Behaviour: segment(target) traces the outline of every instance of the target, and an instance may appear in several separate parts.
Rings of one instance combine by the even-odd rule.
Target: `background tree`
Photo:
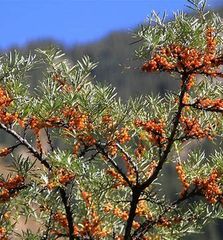
[[[222,20],[214,13],[204,13],[205,2],[189,1],[197,14],[191,17],[181,12],[175,14],[173,21],[167,23],[154,12],[151,17],[147,26],[143,26],[136,36],[141,40],[141,47],[137,53],[138,57],[144,59],[142,70],[146,72],[165,72],[176,75],[179,80],[179,92],[168,93],[164,98],[147,96],[123,103],[115,97],[114,88],[95,83],[90,77],[90,73],[96,66],[86,57],[72,66],[59,51],[52,49],[46,51],[38,50],[36,56],[23,57],[16,52],[3,56],[1,60],[0,117],[0,128],[14,139],[14,144],[1,149],[0,157],[10,156],[14,173],[0,180],[1,239],[9,239],[12,235],[16,238],[16,222],[22,214],[28,218],[34,218],[39,224],[40,231],[36,233],[29,231],[17,235],[20,239],[57,239],[61,238],[76,239],[178,239],[192,232],[199,231],[205,223],[214,218],[222,218],[222,156],[222,149],[207,157],[204,153],[197,151],[191,152],[183,162],[180,155],[188,143],[206,138],[212,141],[221,141],[223,124],[222,117],[223,106],[221,77],[222,53]],[[165,167],[170,165],[176,168],[176,183],[181,182],[182,188],[171,197],[166,194],[166,182],[159,184],[165,171]],[[34,90],[34,96],[30,93],[26,77],[32,69],[40,63],[46,67],[42,83]],[[18,154],[19,149],[25,149],[31,154],[27,157]]]

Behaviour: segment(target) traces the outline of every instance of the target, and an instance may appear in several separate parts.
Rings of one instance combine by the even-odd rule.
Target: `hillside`
[[[155,94],[160,93],[161,95],[168,90],[172,90],[176,88],[179,83],[177,80],[171,80],[169,75],[147,74],[140,71],[141,62],[137,62],[134,56],[134,51],[138,48],[137,44],[132,44],[135,40],[132,36],[132,32],[114,32],[99,41],[83,45],[74,45],[73,47],[67,48],[51,40],[36,41],[29,44],[22,50],[27,52],[36,48],[46,48],[50,45],[55,45],[62,49],[73,62],[85,55],[89,55],[93,61],[99,63],[93,74],[97,75],[95,80],[105,83],[111,84],[116,87],[119,94],[123,99],[139,96],[143,94],[153,93]],[[34,74],[32,82],[40,78],[37,70]],[[217,11],[223,17],[223,8]]]

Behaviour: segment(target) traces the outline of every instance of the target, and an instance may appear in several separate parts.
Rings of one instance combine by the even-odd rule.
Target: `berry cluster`
[[[221,174],[215,169],[213,169],[209,177],[208,177],[204,179],[198,178],[194,179],[193,183],[195,184],[205,197],[207,201],[213,204],[217,202],[218,200],[222,201],[222,195],[223,193],[220,187],[220,185],[221,177],[220,179]]]
[[[180,163],[177,163],[176,166],[176,171],[180,180],[183,185],[184,188],[183,189],[181,193],[180,192],[180,197],[183,197],[188,189],[190,185],[187,180],[187,178],[182,166]]]
[[[194,179],[191,183],[195,185],[199,192],[203,194],[207,201],[213,204],[217,202],[218,201],[223,202],[223,198],[222,195],[223,193],[220,186],[220,182],[221,178],[220,179],[221,174],[215,169],[213,169],[209,177],[203,179],[198,177]],[[176,170],[181,181],[184,187],[184,188],[180,195],[182,197],[184,196],[190,186],[190,183],[188,183],[187,178],[181,164],[178,163],[176,166]]]
[[[82,145],[78,142],[76,142],[73,147],[73,155],[77,157],[81,146]]]
[[[68,231],[68,222],[65,214],[63,214],[60,212],[56,212],[55,214],[54,212],[53,219],[57,222],[64,228]]]
[[[76,140],[76,142],[73,146],[73,152],[74,156],[78,157],[78,154],[81,150],[82,144],[85,150],[90,147],[96,144],[96,139],[90,134],[92,133],[85,132],[81,134],[78,134],[76,137],[77,142]]]
[[[160,216],[158,223],[157,221],[157,226],[164,227],[170,227],[172,225],[171,220],[166,217],[162,216],[161,218]]]
[[[137,206],[136,212],[135,212],[137,216],[147,217],[146,218],[148,221],[149,219],[152,220],[153,218],[153,216],[149,208],[146,200],[143,200],[139,201],[139,202]]]
[[[9,106],[11,105],[12,101],[13,101],[5,90],[1,87],[0,88],[0,122],[7,125],[17,121],[21,125],[22,125],[22,121],[19,117],[17,113],[9,113],[6,111]]]
[[[0,191],[1,189],[0,196],[0,201],[4,202],[9,200],[9,199],[17,194],[20,189],[24,186],[24,182],[25,180],[23,176],[17,175],[16,176],[9,178],[8,181],[1,180],[0,183]]]
[[[73,154],[78,157],[78,154],[82,146],[83,146],[84,149],[88,148],[96,143],[96,140],[93,135],[93,131],[94,127],[92,123],[87,114],[80,111],[79,107],[71,108],[66,107],[68,108],[64,108],[62,113],[65,119],[66,123],[66,127],[64,131],[65,135],[68,136],[71,134],[72,137],[74,132],[76,132],[76,142],[73,147]]]
[[[83,228],[79,230],[79,235],[84,236],[89,236],[96,237],[97,239],[105,237],[111,232],[105,228],[102,228],[101,225],[101,221],[99,217],[95,212],[91,212],[89,218],[90,219],[84,219],[83,224]]]
[[[84,219],[81,225],[83,226],[81,227],[79,227],[76,225],[73,226],[74,234],[74,236],[79,237],[84,236],[82,237],[86,237],[90,235],[92,237],[106,237],[109,233],[110,232],[105,229],[101,229],[100,224],[100,220],[98,216],[94,214],[91,214],[91,218],[90,220],[86,219]],[[67,237],[69,233],[67,218],[66,220],[66,215],[59,212],[58,212],[54,214],[54,218],[55,222],[58,222],[59,226],[60,226],[65,230]],[[56,229],[52,230],[51,229],[51,234],[59,236],[64,236],[63,231]]]
[[[159,146],[165,143],[166,141],[166,137],[164,127],[165,129],[165,125],[164,122],[154,119],[156,120],[150,120],[145,122],[140,120],[136,120],[135,122],[135,126],[138,127],[140,127],[147,132],[147,139],[154,144]]]
[[[186,90],[188,91],[194,86],[196,78],[196,75],[194,74],[190,74],[188,78],[186,86]]]
[[[12,100],[9,96],[7,92],[1,87],[0,88],[0,110],[4,109],[10,105],[12,101]]]
[[[110,156],[112,157],[116,156],[117,152],[118,152],[118,148],[116,142],[118,142],[122,144],[124,144],[130,141],[131,139],[130,134],[129,136],[129,131],[127,127],[123,127],[118,130],[115,131],[114,135],[111,135],[107,137],[107,142],[108,142],[107,146],[107,150]]]
[[[47,187],[50,190],[52,190],[58,187],[60,184],[65,186],[71,182],[75,178],[75,174],[74,174],[63,168],[59,169],[55,171],[51,174],[51,178],[54,178],[48,182]]]
[[[77,135],[77,140],[82,143],[86,146],[89,147],[94,145],[95,143],[96,145],[96,139],[91,135],[84,133],[86,134],[81,134]]]
[[[133,170],[133,169],[129,161],[129,159],[127,155],[126,154],[122,154],[122,156],[121,156],[124,162],[125,167],[127,171],[127,173],[131,173]]]
[[[208,139],[212,139],[211,133],[211,129],[208,127],[207,127],[204,129],[203,130],[200,124],[197,120],[196,118],[189,118],[181,115],[180,122],[185,134],[184,138],[186,139],[190,138],[201,139],[207,137]]]
[[[82,131],[86,129],[92,129],[92,124],[90,124],[88,116],[84,113],[82,113],[77,107],[75,108],[65,108],[63,111],[63,115],[68,121],[67,125],[69,130],[73,130],[74,129],[78,131]]]
[[[67,170],[62,168],[63,169],[59,169],[57,172],[58,180],[60,184],[65,185],[66,185],[72,181],[75,177],[75,175]]]
[[[82,225],[83,225],[82,229],[79,229],[79,234],[82,236],[90,236],[98,238],[106,237],[110,232],[111,231],[107,229],[102,227],[102,223],[100,218],[96,212],[96,209],[94,204],[92,200],[92,196],[91,193],[84,191],[82,191],[81,194],[82,198],[84,201],[89,211],[88,216],[85,218],[84,219]]]
[[[130,134],[129,136],[129,131],[127,127],[124,127],[120,129],[117,133],[117,137],[118,143],[119,141],[122,145],[123,144],[130,141],[131,139]]]
[[[105,114],[107,115],[103,115],[102,118],[102,123],[106,125],[108,129],[112,128],[114,124],[113,121],[112,117],[110,116],[112,115]]]
[[[4,148],[0,149],[0,157],[4,157],[10,154],[13,150],[13,148],[11,147],[7,148]]]
[[[194,107],[200,109],[214,111],[222,111],[223,113],[223,99],[216,99],[204,98],[200,98],[202,99],[197,99],[195,103],[191,105]]]
[[[206,35],[206,47],[205,51],[204,60],[206,64],[211,64],[211,61],[215,58],[216,52],[217,43],[216,42],[216,36],[215,31],[212,27],[208,27],[210,28],[207,28],[205,35]]]
[[[39,132],[42,128],[52,128],[59,127],[62,122],[61,118],[57,117],[58,116],[53,116],[47,119],[43,120],[36,118],[38,117],[32,116],[34,117],[31,117],[27,123],[30,127],[35,133]]]
[[[77,140],[73,147],[73,153],[77,156],[82,146],[86,149],[96,144],[96,140],[94,136],[93,131],[95,128],[90,119],[85,113],[82,113],[77,107],[75,108],[65,108],[63,111],[63,115],[67,120],[67,126],[66,133],[67,135],[69,131],[73,132],[75,130],[77,134],[76,139]],[[106,137],[107,143],[107,148],[108,154],[112,157],[116,156],[118,150],[116,142],[118,142],[122,144],[124,144],[131,140],[131,138],[129,134],[129,131],[127,127],[123,127],[118,130],[114,131],[113,130],[113,134],[111,134]],[[107,115],[102,116],[101,123],[100,127],[106,126],[106,131],[104,135],[105,137],[108,130],[112,128],[114,123],[111,117],[112,116],[105,114]]]
[[[69,236],[69,230],[68,223],[66,215],[58,211],[59,212],[57,212],[53,214],[53,218],[56,223],[58,223],[59,226],[63,228],[64,231],[65,229],[66,236]],[[53,235],[60,237],[60,236],[64,236],[64,232],[58,229],[53,229],[49,232]],[[75,237],[76,236],[80,235],[79,234],[78,228],[75,224],[73,227]]]
[[[110,141],[107,146],[107,150],[110,156],[112,157],[116,156],[117,152],[118,152],[118,148],[116,143],[113,139],[113,141]]]
[[[123,221],[127,221],[128,219],[128,211],[121,210],[119,207],[114,207],[109,203],[105,205],[104,210],[106,213],[110,213],[109,212],[113,214],[115,216],[123,220]],[[136,229],[140,227],[140,225],[137,221],[133,221],[133,228]]]
[[[96,212],[95,207],[92,201],[92,197],[91,193],[85,191],[81,191],[81,196],[88,210],[88,216],[84,217],[82,221],[79,226],[75,225],[73,227],[74,231],[74,235],[79,238],[80,237],[84,237],[88,238],[89,236],[92,237],[96,237],[96,239],[102,238],[107,236],[111,232],[105,228],[101,227],[102,223],[100,218]],[[63,214],[60,212],[56,212],[54,215],[54,219],[59,225],[61,227],[65,230],[67,236],[68,236],[69,230],[68,226],[68,222],[65,214]],[[62,236],[63,232],[63,231],[55,229],[51,231],[51,233],[58,236]]]
[[[108,168],[106,171],[106,173],[112,177],[115,182],[116,183],[112,186],[115,188],[117,188],[121,186],[127,186],[127,184],[125,180],[123,178],[119,173],[116,172],[114,168]]]
[[[174,69],[175,68],[175,64],[174,64],[169,61],[168,62],[167,55],[165,54],[155,54],[153,58],[147,62],[142,66],[142,70],[147,72],[151,72],[159,70],[170,71]]]
[[[214,29],[209,27],[207,29],[205,34],[206,44],[205,50],[201,50],[194,48],[187,47],[179,44],[173,44],[169,46],[158,49],[154,55],[151,60],[147,61],[142,67],[142,70],[147,72],[160,71],[192,72],[195,73],[202,73],[213,77],[222,75],[218,68],[221,62],[216,56],[216,44],[215,33]]]
[[[148,166],[146,170],[145,174],[148,178],[151,177],[154,172],[154,171],[156,168],[158,164],[157,161],[155,161],[155,160],[151,162]]]
[[[58,117],[54,116],[44,120],[42,119],[38,119],[38,118],[34,116],[27,120],[26,119],[26,124],[32,129],[35,135],[36,139],[36,146],[39,151],[42,152],[42,146],[40,138],[40,130],[44,128],[52,128],[59,127],[62,122],[62,120]]]
[[[5,227],[0,227],[0,240],[8,240],[10,239],[6,236],[7,232]]]
[[[81,194],[81,196],[85,203],[88,208],[89,208],[92,201],[92,194],[86,191],[82,191]]]
[[[138,160],[142,159],[143,156],[146,151],[146,149],[142,142],[141,142],[139,143],[138,144],[138,145],[134,152],[135,155]]]

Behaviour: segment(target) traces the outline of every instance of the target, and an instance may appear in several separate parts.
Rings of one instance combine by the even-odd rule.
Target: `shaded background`
[[[173,11],[186,9],[186,0],[0,0],[0,20],[1,24],[0,33],[0,48],[4,49],[13,46],[24,46],[30,41],[40,39],[50,38],[58,41],[68,47],[78,44],[92,42],[100,39],[112,31],[116,30],[125,30],[134,28],[140,23],[154,10],[161,13],[165,10],[170,18]],[[214,8],[221,5],[222,0],[208,0],[208,6]]]
[[[166,91],[175,89],[179,82],[164,74],[145,74],[140,71],[141,63],[135,60],[134,54],[137,44],[131,44],[134,40],[131,35],[153,10],[160,13],[166,12],[170,21],[172,11],[183,10],[187,11],[186,5],[186,1],[180,0],[0,0],[0,51],[3,53],[16,48],[25,53],[32,51],[36,48],[47,48],[51,45],[59,46],[67,55],[71,62],[79,59],[84,55],[89,55],[93,61],[99,62],[99,65],[93,73],[98,81],[111,84],[116,87],[119,95],[124,100],[144,94],[159,94],[163,95]],[[223,225],[219,220],[205,228],[205,234],[187,238],[188,239],[202,239],[219,240],[223,239]],[[208,8],[217,12],[223,17],[223,4],[222,0],[208,0]],[[30,82],[31,86],[35,86],[37,81],[41,81],[41,77],[40,70],[34,70],[31,75]],[[11,141],[0,132],[0,142],[5,143]],[[173,192],[173,188],[170,187],[169,192]],[[174,181],[170,185],[174,186]]]

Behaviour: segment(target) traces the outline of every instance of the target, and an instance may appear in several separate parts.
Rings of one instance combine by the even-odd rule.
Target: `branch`
[[[199,195],[199,190],[198,192],[196,186],[190,193],[186,194],[182,197],[179,198],[173,202],[168,206],[165,209],[162,214],[159,215],[157,219],[153,220],[146,220],[134,233],[132,237],[133,240],[138,240],[142,238],[142,237],[148,230],[150,228],[154,225],[158,223],[164,215],[165,214],[171,210],[176,208],[178,206],[183,202],[186,200],[190,199],[192,197]]]
[[[112,158],[110,157],[101,144],[96,144],[96,147],[101,154],[106,157],[109,162],[117,171],[122,177],[131,189],[132,189],[133,185],[132,187],[132,184],[128,178],[122,170]]]
[[[206,111],[219,113],[223,113],[223,109],[217,109],[213,106],[211,106],[207,108],[205,108],[199,107],[197,102],[195,102],[191,104],[184,104],[184,106],[187,106],[192,107],[196,109]]]
[[[174,142],[174,138],[177,131],[177,129],[181,115],[184,106],[183,101],[183,99],[187,90],[188,73],[187,75],[186,71],[182,76],[182,81],[183,83],[181,87],[181,90],[179,98],[179,103],[178,110],[174,119],[173,120],[173,127],[169,138],[167,144],[166,148],[161,156],[157,166],[154,171],[152,175],[143,183],[135,186],[135,188],[132,188],[133,193],[132,194],[132,199],[130,208],[129,217],[127,221],[126,229],[125,230],[125,235],[124,239],[127,240],[133,239],[131,237],[131,231],[133,222],[135,215],[136,210],[139,200],[141,194],[157,177],[163,166],[163,165],[167,159],[168,156]]]
[[[24,145],[33,155],[35,157],[39,160],[41,164],[45,166],[48,170],[51,170],[52,167],[50,165],[47,160],[42,158],[41,154],[39,154],[37,150],[24,138],[21,136],[16,132],[12,129],[1,123],[0,124],[0,128],[4,130],[9,134],[18,140],[21,144],[22,145]]]
[[[1,123],[0,124],[0,128],[1,128],[7,132],[9,134],[15,138],[30,151],[40,162],[42,164],[43,164],[50,172],[52,168],[49,164],[47,160],[42,158],[41,154],[39,154],[37,150],[24,138],[23,138],[17,133],[12,129],[8,127]],[[72,213],[70,206],[68,202],[68,197],[67,199],[66,191],[62,188],[60,186],[59,190],[62,201],[63,202],[66,214],[66,217],[68,222],[69,232],[69,236],[70,240],[74,240],[73,222]]]
[[[131,240],[131,232],[132,226],[136,213],[136,211],[139,200],[141,193],[142,192],[140,188],[139,189],[137,185],[132,189],[132,198],[130,208],[128,219],[126,224],[125,233],[124,239],[127,240]]]
[[[47,129],[46,127],[45,131],[47,138],[47,142],[49,145],[51,153],[52,151],[53,153],[54,148],[53,145],[49,131],[48,127]]]
[[[46,224],[46,230],[41,239],[42,240],[47,240],[49,235],[50,227],[52,219],[53,212],[51,209],[49,219]]]
[[[66,216],[68,222],[69,234],[69,238],[70,240],[74,240],[75,238],[74,233],[74,229],[73,225],[74,226],[72,213],[71,206],[70,206],[66,192],[62,187],[59,187],[59,190],[62,201],[65,208]]]
[[[125,155],[132,166],[136,175],[136,183],[140,182],[139,181],[139,174],[137,165],[135,164],[131,157],[119,143],[116,143],[116,145],[124,155]]]
[[[152,175],[141,185],[141,189],[143,190],[149,186],[157,177],[165,162],[166,161],[170,151],[175,140],[174,138],[177,131],[177,127],[178,127],[182,111],[185,105],[184,106],[183,101],[186,91],[187,93],[187,86],[186,88],[188,78],[188,74],[187,73],[183,73],[185,74],[182,76],[183,85],[182,83],[181,92],[179,97],[179,101],[178,110],[175,117],[173,121],[173,127],[169,138],[168,139],[167,145],[159,161],[157,166],[154,171]]]

